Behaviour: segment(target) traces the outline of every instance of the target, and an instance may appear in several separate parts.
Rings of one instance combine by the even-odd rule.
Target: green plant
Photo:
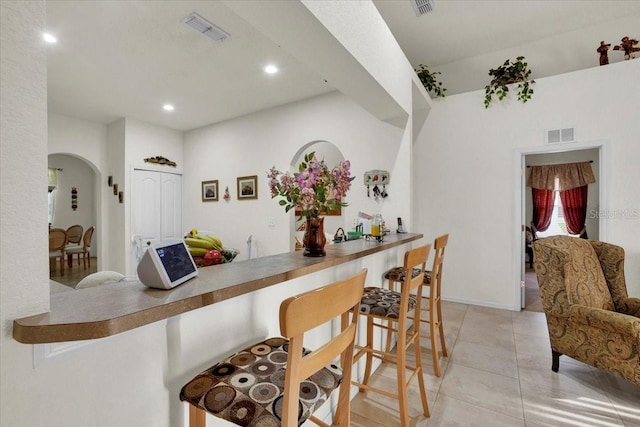
[[[437,80],[436,75],[442,74],[439,72],[431,72],[425,65],[421,64],[415,70],[421,82],[428,92],[432,92],[438,97],[445,97],[445,93],[447,89],[443,87],[443,83]]]
[[[485,108],[488,108],[495,94],[500,101],[506,97],[509,91],[508,84],[518,83],[517,90],[517,99],[525,103],[530,99],[533,92],[532,86],[536,81],[528,79],[532,71],[527,68],[527,62],[524,62],[524,57],[519,55],[514,63],[507,59],[499,68],[489,70],[489,75],[493,77],[489,85],[485,86],[485,97],[484,102]]]

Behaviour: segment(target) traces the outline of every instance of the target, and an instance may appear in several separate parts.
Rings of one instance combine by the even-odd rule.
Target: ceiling
[[[107,124],[126,117],[184,131],[337,90],[320,75],[270,40],[222,1],[48,1],[47,6],[47,30],[57,36],[59,43],[48,46],[48,104],[51,112]],[[435,0],[435,12],[417,18],[408,0],[373,1],[413,66],[422,63],[439,72],[449,95],[483,88],[488,79],[486,73],[512,56],[525,55],[536,78],[597,66],[599,57],[595,50],[601,38],[615,44],[624,34],[638,39],[640,24],[640,1],[535,1]],[[181,20],[194,10],[232,35],[224,42],[214,42],[183,24]],[[278,64],[281,72],[268,76],[261,70],[269,63]],[[622,60],[622,53],[610,51],[610,62]],[[166,102],[175,105],[175,112],[166,112],[161,108]]]

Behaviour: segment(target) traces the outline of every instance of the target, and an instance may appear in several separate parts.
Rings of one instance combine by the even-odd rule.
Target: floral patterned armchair
[[[640,385],[640,298],[628,298],[624,274],[624,251],[621,247],[606,243],[567,236],[554,236],[537,240],[533,243],[535,268],[537,274],[543,306],[546,316],[553,358],[552,370],[557,372],[559,368],[559,356],[565,355],[612,373]]]

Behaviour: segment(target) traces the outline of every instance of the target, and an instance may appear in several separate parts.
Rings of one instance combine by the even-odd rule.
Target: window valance
[[[555,190],[559,190],[563,191],[586,185],[591,184],[596,182],[591,166],[590,162],[572,163],[536,166],[530,167],[530,172],[526,186],[538,189]],[[555,179],[558,178],[559,188],[555,188]]]

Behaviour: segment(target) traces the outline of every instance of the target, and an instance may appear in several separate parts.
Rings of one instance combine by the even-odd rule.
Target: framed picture
[[[215,201],[219,201],[218,192],[219,194],[218,187],[218,180],[211,180],[207,181],[202,181],[202,201],[204,202]]]
[[[238,177],[237,180],[237,194],[238,200],[254,199],[258,199],[257,175],[252,176]]]

